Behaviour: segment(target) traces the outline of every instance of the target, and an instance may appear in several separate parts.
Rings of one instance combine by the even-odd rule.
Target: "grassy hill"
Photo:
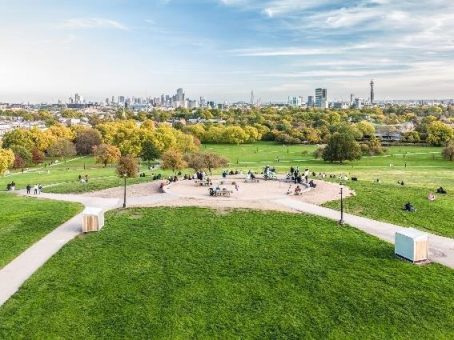
[[[0,309],[0,339],[37,338],[110,339],[133,338],[338,338],[454,338],[454,285],[454,271],[439,265],[415,266],[394,257],[392,246],[349,227],[341,227],[324,219],[303,215],[241,211],[218,213],[209,209],[186,208],[117,210],[108,214],[107,225],[101,233],[82,236],[65,247],[34,275],[16,295]]]

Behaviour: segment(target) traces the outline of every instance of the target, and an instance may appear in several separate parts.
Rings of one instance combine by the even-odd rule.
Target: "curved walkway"
[[[24,282],[66,244],[77,236],[81,234],[82,216],[82,212],[69,220],[38,241],[8,264],[0,270],[0,306],[6,302],[13,294],[17,292]],[[116,209],[121,207],[124,202],[120,199],[89,197],[80,195],[46,194],[42,193],[37,197],[41,198],[80,203],[87,207],[92,207],[101,208],[105,211]],[[155,194],[144,197],[135,197],[130,199],[129,207],[152,205],[172,198],[172,195]],[[23,194],[23,192],[18,193]]]
[[[22,285],[26,280],[66,244],[81,233],[82,212],[60,226],[32,246],[3,268],[0,272],[0,306],[8,300]],[[406,228],[399,226],[349,214],[344,214],[345,223],[390,243],[394,243],[394,236],[396,232]],[[288,210],[320,216],[333,220],[338,220],[340,215],[338,211],[326,208],[283,195],[282,198],[275,198],[268,201],[273,205],[287,208]],[[40,198],[81,203],[85,206],[101,208],[106,211],[122,207],[122,199],[113,198],[97,197],[95,192],[89,195],[41,194]],[[447,238],[429,234],[429,256],[431,261],[440,263],[454,269],[454,240]],[[155,206],[160,204],[165,205],[165,201],[170,201],[175,206],[182,205],[181,197],[171,191],[167,193],[128,197],[128,207],[140,207]],[[208,197],[204,200],[194,200],[193,205],[205,206],[213,202],[213,198]],[[245,204],[254,202],[248,199]],[[241,198],[237,197],[233,199],[241,201]]]

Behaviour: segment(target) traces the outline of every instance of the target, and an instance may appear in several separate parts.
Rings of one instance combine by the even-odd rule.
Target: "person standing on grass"
[[[41,184],[38,184],[38,195],[41,194],[43,188]]]
[[[29,183],[26,187],[26,191],[28,195],[31,193],[31,186]]]
[[[38,186],[36,183],[33,188],[34,191],[34,195],[37,195],[38,193]]]
[[[88,183],[88,176],[86,173],[85,178],[86,183]]]

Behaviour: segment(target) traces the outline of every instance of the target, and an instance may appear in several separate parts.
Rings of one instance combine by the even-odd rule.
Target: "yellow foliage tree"
[[[7,169],[8,170],[13,165],[15,158],[14,152],[9,149],[0,149],[0,175],[3,175]]]

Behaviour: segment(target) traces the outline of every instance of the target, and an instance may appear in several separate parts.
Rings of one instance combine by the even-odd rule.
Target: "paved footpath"
[[[33,245],[0,270],[0,306],[6,302],[22,285],[29,277],[43,265],[66,244],[77,236],[81,234],[82,216],[82,212],[55,229]],[[121,207],[122,203],[122,199],[111,199],[91,197],[76,195],[42,194],[38,197],[62,201],[82,203],[86,207],[96,207],[104,209],[106,211]],[[128,207],[150,205],[173,198],[169,195],[161,194],[156,194],[148,196],[131,198]]]
[[[345,223],[387,242],[394,244],[395,237],[395,233],[407,228],[391,224],[349,214],[344,214],[344,219]],[[429,238],[429,260],[439,263],[454,269],[454,239],[439,236],[427,233]],[[296,210],[302,212],[327,218],[332,220],[339,221],[340,217],[340,212],[335,210],[287,198],[284,198],[273,201],[276,203]]]

